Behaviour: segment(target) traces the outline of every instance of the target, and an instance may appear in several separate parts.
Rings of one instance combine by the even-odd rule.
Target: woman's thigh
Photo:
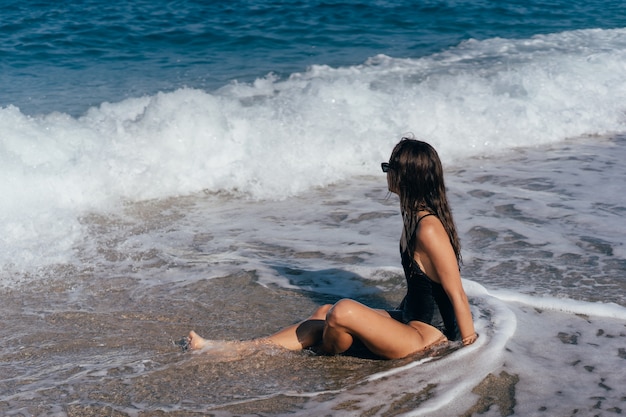
[[[428,324],[411,322],[411,326],[393,319],[390,314],[384,310],[373,309],[353,300],[346,300],[338,301],[331,309],[327,317],[327,326],[342,329],[360,340],[370,351],[384,358],[401,358],[421,350],[440,339],[442,335],[440,331]]]

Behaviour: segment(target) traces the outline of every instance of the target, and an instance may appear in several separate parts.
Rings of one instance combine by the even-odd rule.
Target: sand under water
[[[401,360],[383,361],[357,355],[325,356],[264,346],[237,355],[184,353],[175,343],[191,329],[215,341],[236,341],[264,336],[306,317],[317,305],[350,296],[374,307],[393,308],[402,298],[404,285],[397,244],[400,221],[396,197],[387,195],[384,178],[368,177],[320,188],[296,197],[272,201],[260,201],[224,194],[206,193],[126,204],[115,211],[86,213],[79,220],[86,233],[75,245],[76,260],[20,273],[5,266],[1,293],[0,414],[8,416],[229,416],[233,415],[434,416],[539,416],[620,415],[626,408],[624,369],[626,350],[625,262],[619,221],[624,211],[623,198],[596,185],[625,177],[617,161],[624,152],[624,140],[590,138],[550,148],[522,151],[449,168],[448,179],[464,249],[464,281],[480,337],[476,344],[462,349],[455,345]]]
[[[363,408],[358,400],[336,401],[347,388],[358,389],[373,375],[394,370],[419,361],[424,356],[441,360],[459,347],[455,346],[401,360],[384,361],[352,355],[320,356],[310,352],[289,352],[279,348],[264,346],[235,353],[184,353],[175,343],[186,329],[195,328],[214,339],[233,340],[264,336],[277,329],[275,323],[291,324],[293,317],[302,317],[322,302],[331,302],[336,298],[259,285],[254,274],[242,273],[231,276],[185,283],[156,285],[148,289],[133,278],[109,279],[106,284],[94,282],[93,276],[77,273],[72,281],[49,282],[46,287],[4,291],[3,315],[2,398],[0,406],[3,415],[133,416],[258,415],[306,414],[309,407],[331,401],[335,403],[327,412],[333,415],[398,415],[412,410],[429,397],[434,387],[429,384],[412,392],[399,392],[390,401]],[[499,375],[489,375],[474,389],[482,399],[470,410],[483,410],[494,404],[511,412],[515,403],[513,392],[518,378],[501,371]],[[371,304],[386,306],[392,301],[368,299]],[[205,302],[189,302],[201,294]],[[392,289],[388,295],[400,296],[400,292]]]

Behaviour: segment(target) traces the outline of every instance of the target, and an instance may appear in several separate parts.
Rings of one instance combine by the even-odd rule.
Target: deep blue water
[[[126,98],[174,90],[183,86],[214,90],[234,80],[248,82],[272,72],[281,77],[304,70],[311,65],[347,66],[363,63],[367,58],[382,54],[397,58],[416,58],[444,50],[467,39],[510,38],[528,38],[534,35],[589,28],[618,28],[626,26],[626,6],[622,0],[600,1],[481,1],[477,0],[439,1],[273,1],[152,1],[140,0],[131,2],[92,0],[72,2],[3,1],[0,20],[0,107],[14,105],[27,114],[61,111],[76,115],[104,101],[116,102]]]

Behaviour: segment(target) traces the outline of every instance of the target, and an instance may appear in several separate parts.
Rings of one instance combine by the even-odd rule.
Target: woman
[[[325,353],[336,354],[347,351],[357,339],[374,354],[387,359],[402,358],[449,340],[461,340],[464,345],[471,344],[477,339],[468,301],[462,285],[459,269],[460,245],[446,195],[441,162],[435,150],[425,142],[404,138],[395,147],[388,163],[382,163],[382,170],[386,173],[389,190],[399,195],[404,226],[400,242],[401,258],[407,281],[407,293],[398,310],[388,311],[370,308],[354,300],[344,299],[334,304],[321,306],[307,320],[288,327],[271,336],[250,343],[271,343],[292,350],[316,346]],[[201,349],[210,343],[192,331],[189,336],[189,348]]]

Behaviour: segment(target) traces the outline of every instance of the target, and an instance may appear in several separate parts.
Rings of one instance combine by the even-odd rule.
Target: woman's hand
[[[477,340],[479,336],[477,333],[474,333],[462,339],[462,343],[464,347],[465,346],[472,344]]]

